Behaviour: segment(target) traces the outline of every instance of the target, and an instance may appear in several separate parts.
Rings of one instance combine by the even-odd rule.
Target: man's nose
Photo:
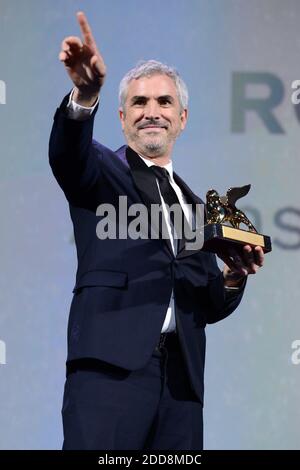
[[[145,107],[144,111],[145,113],[145,118],[148,119],[159,119],[160,117],[160,108],[157,102],[153,100],[154,101],[149,101]]]

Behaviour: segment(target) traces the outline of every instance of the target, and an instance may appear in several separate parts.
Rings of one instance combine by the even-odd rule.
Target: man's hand
[[[63,40],[59,56],[59,60],[63,62],[68,73],[75,86],[73,99],[83,106],[92,106],[97,99],[100,89],[103,85],[106,73],[106,67],[93,37],[92,32],[84,12],[78,12],[77,17],[83,39],[82,41],[79,37],[69,36]]]
[[[255,274],[259,268],[263,266],[264,260],[264,252],[260,246],[252,247],[249,245],[245,245],[242,251],[242,255],[235,250],[230,251],[228,254],[217,254],[223,260],[225,264],[223,269],[224,285],[228,287],[237,287],[241,285],[245,278],[249,274]]]

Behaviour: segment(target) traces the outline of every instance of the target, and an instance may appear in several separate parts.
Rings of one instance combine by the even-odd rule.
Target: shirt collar
[[[167,163],[168,164],[161,166],[167,170],[170,176],[170,181],[174,181],[173,176],[173,165],[171,160]],[[145,158],[139,154],[138,154],[140,158],[144,161],[147,166],[150,167],[154,165],[156,164],[154,163],[148,159]]]

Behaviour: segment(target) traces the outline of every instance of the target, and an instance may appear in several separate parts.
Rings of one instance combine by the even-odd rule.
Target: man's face
[[[125,109],[119,111],[123,130],[128,144],[136,151],[144,156],[150,157],[163,156],[170,156],[172,148],[177,137],[184,128],[186,124],[187,116],[187,110],[181,111],[174,81],[166,75],[158,74],[148,77],[141,77],[138,79],[134,79],[129,83],[125,106]]]

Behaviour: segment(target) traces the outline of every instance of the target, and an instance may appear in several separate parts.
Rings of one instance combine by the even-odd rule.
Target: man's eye
[[[145,104],[145,100],[139,99],[141,100],[136,100],[134,103],[134,105],[144,105]]]
[[[160,102],[161,105],[166,105],[170,104],[170,100],[168,99],[164,99],[160,100]]]

